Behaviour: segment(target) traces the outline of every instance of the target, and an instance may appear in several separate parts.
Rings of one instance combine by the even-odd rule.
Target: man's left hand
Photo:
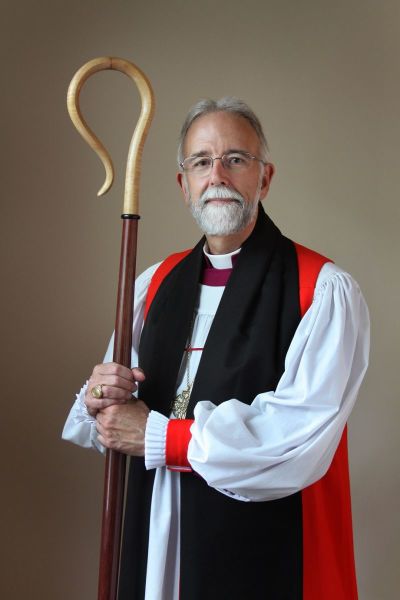
[[[107,448],[121,452],[133,456],[144,456],[145,450],[145,431],[149,410],[146,404],[140,400],[132,400],[125,404],[109,406],[99,411],[96,416],[98,436],[98,441]]]

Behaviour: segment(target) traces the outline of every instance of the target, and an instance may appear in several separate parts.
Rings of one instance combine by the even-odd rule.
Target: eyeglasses
[[[268,163],[244,151],[236,151],[234,152],[230,152],[219,157],[213,157],[204,155],[187,157],[184,161],[179,164],[182,170],[198,176],[206,176],[211,172],[215,160],[221,160],[223,166],[226,170],[234,172],[241,172],[249,169],[253,160],[258,161],[265,165]]]

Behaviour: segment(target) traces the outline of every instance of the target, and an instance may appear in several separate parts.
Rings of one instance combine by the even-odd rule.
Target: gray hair
[[[184,160],[183,148],[188,130],[196,119],[204,115],[216,112],[229,112],[242,117],[248,121],[255,131],[258,137],[260,144],[261,159],[267,163],[269,159],[269,147],[260,122],[258,118],[248,105],[238,98],[227,96],[217,100],[207,99],[203,99],[199,101],[190,109],[184,122],[179,136],[178,155],[178,166]]]

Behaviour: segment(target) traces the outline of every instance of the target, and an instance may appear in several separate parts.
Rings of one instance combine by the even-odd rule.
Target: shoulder
[[[328,309],[327,315],[331,315],[338,311],[349,315],[349,311],[365,315],[365,323],[369,320],[368,313],[368,309],[360,287],[356,280],[347,272],[333,263],[326,263],[322,268],[318,277],[316,285],[312,304],[317,308],[323,306]]]
[[[149,267],[144,271],[136,278],[135,285],[135,291],[138,292],[148,288],[153,277],[155,273],[159,267],[163,262],[158,262]]]
[[[135,284],[135,292],[140,295],[147,292],[151,288],[157,289],[161,282],[172,269],[191,252],[191,248],[183,251],[172,254],[161,261],[149,267],[137,277]]]
[[[137,278],[136,282],[145,282],[149,283],[155,274],[162,272],[167,272],[175,266],[189,254],[193,249],[189,249],[174,253],[168,256],[159,262],[153,265],[148,268]]]
[[[322,267],[318,276],[316,284],[316,292],[322,292],[327,286],[352,287],[359,289],[358,283],[355,280],[351,275],[339,266],[331,262],[327,262]]]
[[[351,275],[331,260],[317,252],[295,242],[293,242],[297,256],[299,272],[300,287],[302,291],[301,296],[307,295],[307,306],[324,299],[325,304],[328,299],[335,300],[337,305],[344,303],[349,304],[358,303],[359,297],[363,300],[359,285]]]

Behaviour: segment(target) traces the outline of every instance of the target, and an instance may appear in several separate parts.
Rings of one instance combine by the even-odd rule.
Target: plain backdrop
[[[61,429],[76,392],[102,357],[113,328],[120,236],[124,167],[128,145],[139,111],[139,95],[129,79],[115,72],[99,73],[86,84],[82,94],[82,109],[92,127],[110,150],[116,166],[116,184],[106,198],[95,198],[104,178],[101,164],[70,123],[65,104],[67,87],[75,71],[89,59],[104,55],[119,56],[136,62],[152,81],[157,101],[155,118],[144,150],[138,271],[171,253],[192,246],[200,235],[185,208],[175,181],[177,135],[186,111],[198,98],[237,95],[249,103],[261,119],[269,140],[276,172],[265,208],[286,235],[332,258],[357,278],[367,299],[373,320],[371,365],[350,422],[350,449],[356,557],[361,600],[398,599],[399,469],[398,463],[400,406],[398,388],[399,310],[399,93],[400,3],[388,0],[326,0],[168,1],[2,0],[0,42],[2,46],[1,139],[2,354],[1,403],[1,514],[2,549],[0,594],[3,599],[74,600],[96,598],[103,464],[102,456],[60,441]]]

